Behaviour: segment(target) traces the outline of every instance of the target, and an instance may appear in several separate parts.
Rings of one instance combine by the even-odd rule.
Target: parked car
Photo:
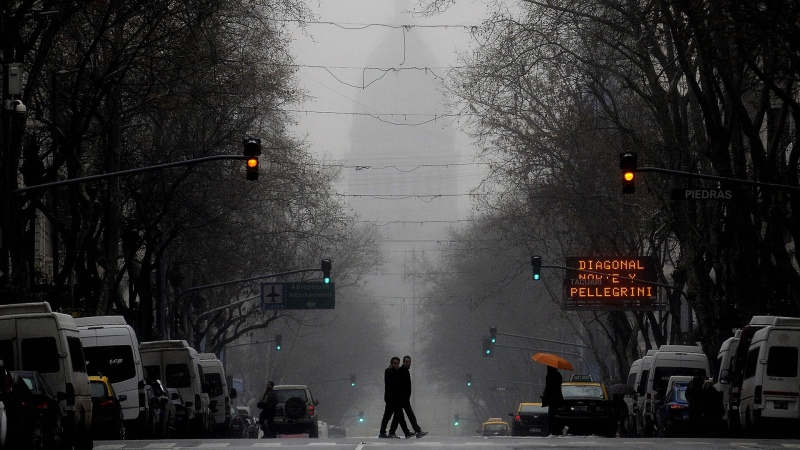
[[[180,391],[175,388],[167,388],[167,395],[175,411],[175,426],[176,434],[180,436],[187,436],[190,431],[191,419],[193,411],[191,401],[188,402],[184,401]]]
[[[676,381],[672,383],[663,400],[656,410],[656,430],[658,435],[662,437],[670,437],[680,435],[688,435],[691,431],[691,424],[689,420],[689,404],[686,398],[686,390],[690,381]]]
[[[228,431],[228,437],[233,438],[248,438],[250,423],[245,415],[240,413],[234,405],[230,405],[228,414],[230,417],[230,428]]]
[[[562,430],[564,426],[569,427],[569,434],[595,434],[615,438],[617,426],[617,419],[614,407],[604,384],[592,381],[570,381],[563,382],[561,388],[564,402],[556,411],[555,423],[558,430]]]
[[[6,411],[6,404],[8,401],[13,388],[13,381],[9,372],[5,367],[2,360],[0,360],[0,449],[4,449],[7,448],[8,431],[8,417]]]
[[[310,438],[318,438],[318,433],[316,407],[319,402],[313,398],[308,386],[304,385],[278,385],[273,388],[278,396],[278,401],[274,423],[277,434],[300,434],[307,433]]]
[[[258,423],[256,418],[252,414],[250,408],[246,406],[236,406],[239,415],[244,418],[248,425],[246,438],[258,438],[260,427]]]
[[[477,432],[482,436],[506,436],[510,434],[509,428],[507,423],[500,418],[489,418],[487,421],[483,422],[481,428]]]
[[[161,380],[156,379],[145,385],[148,406],[149,410],[150,423],[148,426],[148,435],[152,437],[161,438],[169,438],[176,432],[176,410],[170,398],[167,390],[164,386]]]
[[[20,403],[22,421],[21,432],[26,442],[32,442],[31,448],[55,449],[61,446],[63,431],[61,412],[58,399],[38,372],[32,371],[12,371],[10,374],[14,382],[14,388]]]
[[[117,395],[108,377],[102,376],[89,376],[89,382],[92,404],[93,402],[93,415],[92,426],[95,438],[105,438],[115,440],[124,440],[126,436],[124,417],[121,402],[127,399],[126,395]]]

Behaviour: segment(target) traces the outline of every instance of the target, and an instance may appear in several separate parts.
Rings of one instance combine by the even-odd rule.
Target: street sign
[[[733,190],[729,189],[671,189],[671,200],[729,200],[734,199]]]
[[[269,310],[274,310],[285,309],[285,302],[284,283],[261,283],[261,302],[260,307],[262,312]]]
[[[288,282],[283,284],[285,285],[285,299],[286,305],[285,309],[334,309],[335,303],[335,283],[331,282],[327,284],[318,282]]]
[[[564,282],[564,309],[569,310],[652,310],[657,309],[658,290],[656,285],[635,282],[641,280],[653,283],[658,281],[655,257],[566,257],[566,267],[573,269],[566,271]]]

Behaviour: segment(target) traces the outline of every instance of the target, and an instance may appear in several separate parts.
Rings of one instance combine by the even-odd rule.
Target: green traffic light
[[[327,284],[331,283],[330,282],[330,278],[329,277],[325,277],[324,279],[324,283]]]

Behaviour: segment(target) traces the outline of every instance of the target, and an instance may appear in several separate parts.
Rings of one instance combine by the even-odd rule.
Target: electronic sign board
[[[655,257],[614,257],[610,258],[594,257],[566,257],[567,268],[564,280],[564,309],[571,310],[654,310],[658,308],[658,286],[636,281],[641,280],[653,283],[658,282]]]

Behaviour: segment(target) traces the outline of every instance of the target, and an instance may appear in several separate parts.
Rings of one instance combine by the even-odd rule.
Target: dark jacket
[[[398,392],[400,400],[408,400],[411,398],[412,388],[410,373],[409,369],[401,365],[398,370],[399,374],[398,375]]]
[[[274,417],[276,414],[276,407],[278,403],[278,398],[276,393],[273,389],[268,389],[263,395],[261,401],[256,405],[262,409],[260,416],[265,417]]]
[[[384,401],[387,403],[396,403],[402,400],[400,393],[400,370],[390,367],[385,370],[384,378],[385,382],[385,388]]]
[[[544,392],[542,396],[542,406],[548,407],[551,406],[555,407],[560,406],[563,402],[563,396],[561,390],[561,385],[563,380],[561,375],[557,369],[548,366]]]

